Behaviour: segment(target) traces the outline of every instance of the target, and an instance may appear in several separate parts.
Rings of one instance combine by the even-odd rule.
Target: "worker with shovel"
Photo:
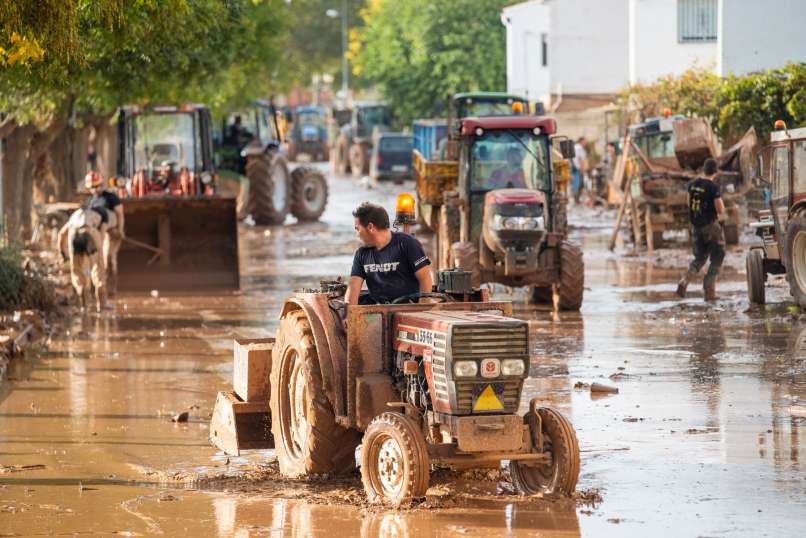
[[[106,298],[106,279],[104,259],[102,255],[103,235],[101,213],[95,210],[80,208],[73,213],[66,224],[59,230],[58,241],[59,249],[65,261],[69,260],[71,276],[71,282],[78,297],[82,309],[88,308],[91,286],[95,289],[96,308],[98,312],[107,307]]]
[[[688,284],[695,278],[710,256],[710,264],[703,283],[705,301],[716,301],[715,283],[725,256],[725,241],[723,231],[719,221],[725,214],[725,206],[720,194],[720,188],[714,181],[717,174],[717,162],[710,158],[705,161],[702,176],[692,181],[688,187],[688,198],[689,214],[692,230],[694,260],[690,264],[688,272],[679,281],[677,291],[678,296],[685,297]]]
[[[124,213],[122,203],[118,195],[105,188],[101,176],[98,172],[92,171],[85,175],[85,186],[90,192],[92,196],[87,203],[87,208],[96,210],[102,218],[102,232],[103,244],[101,248],[104,264],[108,269],[108,291],[111,296],[116,293],[118,268],[117,261],[118,253],[125,234],[124,229]]]

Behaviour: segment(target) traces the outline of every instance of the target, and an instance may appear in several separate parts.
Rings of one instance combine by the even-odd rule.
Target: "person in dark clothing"
[[[85,185],[91,194],[86,207],[99,213],[102,218],[102,235],[103,239],[102,254],[107,272],[107,287],[109,295],[114,295],[116,291],[118,268],[118,253],[125,235],[124,207],[118,195],[106,189],[99,173],[92,171],[85,176]]]
[[[389,217],[385,209],[365,201],[353,213],[357,235],[363,246],[358,249],[355,254],[345,300],[346,304],[370,304],[380,302],[391,302],[400,297],[419,292],[432,292],[433,281],[429,266],[431,262],[419,241],[408,234],[393,232],[389,229]],[[369,291],[369,297],[361,296],[361,289],[365,280]]]
[[[716,299],[715,285],[725,254],[725,241],[723,231],[719,220],[725,214],[725,209],[718,185],[714,182],[717,172],[717,162],[709,158],[704,162],[703,176],[691,181],[688,186],[688,198],[689,216],[692,229],[693,250],[694,258],[687,272],[678,283],[677,294],[681,297],[685,297],[688,284],[695,278],[706,262],[710,257],[710,264],[703,283],[705,301],[712,301]]]

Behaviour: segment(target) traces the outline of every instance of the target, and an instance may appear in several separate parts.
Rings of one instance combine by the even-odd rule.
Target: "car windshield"
[[[135,170],[146,170],[150,172],[161,167],[170,166],[179,169],[186,167],[192,171],[197,168],[196,164],[197,160],[193,116],[189,113],[150,113],[137,115],[133,118],[134,152]]]
[[[320,113],[313,111],[306,111],[304,112],[299,112],[297,116],[298,118],[298,123],[301,125],[307,125],[324,126],[324,117]]]
[[[412,146],[413,144],[412,137],[382,137],[380,143],[380,149],[385,152],[393,152],[406,153],[412,151]]]
[[[488,101],[468,98],[462,104],[460,113],[461,117],[474,117],[497,116],[509,116],[514,114],[512,107],[512,103],[517,101],[513,99]]]
[[[471,159],[471,191],[485,191],[506,188],[525,188],[535,190],[547,190],[550,185],[550,163],[548,152],[547,139],[545,135],[536,135],[530,130],[490,130],[477,138],[472,148]]]

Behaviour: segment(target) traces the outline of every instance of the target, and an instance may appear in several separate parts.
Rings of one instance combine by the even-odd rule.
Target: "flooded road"
[[[31,358],[16,363],[0,393],[0,537],[57,534],[203,536],[604,536],[803,536],[806,525],[806,420],[792,415],[791,407],[806,400],[806,319],[792,309],[784,283],[773,280],[767,309],[750,308],[745,295],[743,252],[751,238],[728,255],[718,303],[706,306],[696,285],[685,302],[674,297],[675,283],[689,256],[684,248],[661,250],[651,259],[606,251],[613,214],[570,208],[574,240],[584,246],[587,294],[581,313],[553,313],[523,305],[523,292],[496,287],[496,299],[515,299],[517,316],[530,320],[532,335],[531,379],[527,382],[522,401],[538,395],[565,412],[574,423],[582,452],[579,500],[526,499],[515,496],[499,472],[436,474],[424,505],[400,513],[365,507],[358,478],[329,483],[282,480],[276,476],[270,452],[227,459],[209,445],[207,426],[217,391],[230,389],[232,337],[273,336],[280,302],[292,289],[348,273],[355,246],[350,212],[361,200],[373,200],[391,209],[400,186],[386,185],[370,189],[348,178],[331,178],[331,201],[321,223],[268,228],[242,226],[240,241],[242,293],[213,296],[120,296],[113,313],[70,320]],[[584,386],[594,381],[618,386],[619,394],[597,397]],[[185,410],[191,415],[188,423],[173,423],[170,417]]]

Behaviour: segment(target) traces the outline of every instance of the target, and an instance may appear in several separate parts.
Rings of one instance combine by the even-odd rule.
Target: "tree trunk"
[[[67,136],[70,140],[69,151],[66,155],[68,164],[65,168],[67,174],[63,181],[63,185],[67,197],[71,197],[75,192],[83,187],[83,180],[88,170],[88,152],[90,140],[90,133],[92,128],[89,124],[81,128],[70,128]]]
[[[117,123],[113,121],[114,116],[108,116],[93,123],[95,132],[94,147],[97,157],[97,169],[105,179],[117,175],[118,139]]]
[[[66,118],[60,117],[51,122],[46,130],[36,133],[31,140],[29,151],[24,168],[21,186],[22,190],[21,196],[20,231],[23,240],[30,238],[33,224],[32,217],[34,186],[34,176],[39,166],[43,166],[41,160],[48,150],[53,142],[64,130],[66,126]]]
[[[3,213],[4,217],[3,228],[6,241],[10,243],[19,239],[20,221],[22,198],[22,187],[24,171],[30,148],[30,142],[36,129],[31,125],[22,125],[11,131],[5,138],[6,145],[3,157]]]

